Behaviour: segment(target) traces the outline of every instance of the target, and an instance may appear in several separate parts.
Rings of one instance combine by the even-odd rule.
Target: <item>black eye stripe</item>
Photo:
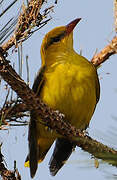
[[[51,45],[55,43],[60,41],[66,34],[66,32],[64,30],[62,33],[55,36],[56,37],[51,37],[47,43],[46,45],[45,43],[45,49],[46,49]]]
[[[62,33],[56,36],[51,38],[50,43],[50,45],[54,43],[54,42],[58,42],[65,36],[65,32]]]
[[[57,42],[61,40],[60,36],[59,36],[52,38],[52,42]]]

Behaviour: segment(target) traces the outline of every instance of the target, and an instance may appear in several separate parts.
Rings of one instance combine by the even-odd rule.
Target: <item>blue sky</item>
[[[54,9],[54,13],[51,14],[52,20],[43,28],[39,31],[35,33],[32,37],[23,43],[24,52],[23,50],[24,59],[23,78],[26,79],[25,57],[28,53],[29,58],[30,74],[30,85],[32,86],[33,81],[37,71],[39,70],[41,61],[40,60],[40,46],[43,38],[46,33],[56,26],[65,25],[74,19],[80,17],[83,19],[76,27],[74,31],[74,49],[79,53],[82,49],[82,55],[90,60],[96,51],[100,51],[104,46],[108,44],[115,35],[114,28],[114,24],[113,1],[101,0],[97,1],[89,0],[85,1],[79,0],[71,0],[73,1],[63,0],[65,1],[58,0],[58,3]],[[116,111],[117,103],[117,73],[116,66],[117,68],[116,54],[107,61],[102,65],[98,71],[101,87],[101,96],[100,101],[92,118],[88,131],[93,138],[98,140],[110,146],[117,148],[117,144],[115,138],[116,134],[117,122],[112,118],[117,116],[117,109]],[[72,153],[72,155],[65,166],[61,170],[55,177],[50,177],[48,169],[48,162],[52,152],[52,148],[49,152],[44,162],[40,164],[37,172],[37,176],[33,179],[38,179],[42,180],[44,179],[53,180],[65,179],[69,180],[78,178],[83,180],[87,178],[92,179],[104,180],[109,177],[113,178],[112,174],[117,174],[116,170],[115,168],[101,162],[99,167],[97,170],[94,166],[94,159],[91,159],[91,154],[90,156],[87,152],[83,152],[80,148],[76,148],[76,151]],[[20,172],[22,172],[22,180],[30,180],[29,171],[28,169],[23,167],[24,160],[26,156],[28,150],[27,145],[27,127],[21,128],[12,128],[12,131],[0,132],[0,136],[4,142],[3,134],[5,134],[5,141],[3,145],[5,156],[7,161],[10,168],[13,166],[13,160],[17,160],[17,164]],[[15,58],[10,60],[16,62],[17,60],[15,53]],[[15,9],[11,12],[16,14]],[[21,4],[21,1],[17,2]],[[2,26],[3,21],[0,24]],[[7,20],[7,18],[3,20]]]

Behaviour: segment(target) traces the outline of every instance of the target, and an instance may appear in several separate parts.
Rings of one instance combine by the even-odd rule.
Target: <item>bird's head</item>
[[[41,48],[41,52],[42,64],[43,65],[45,64],[45,60],[47,59],[51,52],[52,53],[58,51],[63,51],[71,49],[73,49],[73,30],[77,24],[81,19],[82,18],[78,18],[74,20],[65,26],[63,26],[57,27],[52,30],[46,34],[42,42]]]

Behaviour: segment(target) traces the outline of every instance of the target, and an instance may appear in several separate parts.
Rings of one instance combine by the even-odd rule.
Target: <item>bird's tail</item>
[[[58,138],[56,141],[56,142],[55,146],[54,151],[50,160],[49,165],[50,172],[52,176],[55,176],[56,174],[59,170],[65,163],[65,162],[69,157],[71,155],[72,151],[75,146],[73,142],[71,142],[68,140],[64,138]]]
[[[24,166],[26,167],[30,167],[30,174],[32,178],[33,178],[36,172],[38,165],[38,163],[42,162],[51,146],[53,143],[55,139],[56,138],[49,138],[51,139],[47,138],[49,137],[45,138],[39,136],[39,132],[37,132],[37,128],[36,121],[33,119],[31,119],[29,126],[29,133],[28,137],[29,145],[29,153],[26,159]]]
[[[28,154],[27,158],[26,158],[24,166],[26,167],[30,167],[30,173],[32,178],[33,178],[36,172],[38,164],[37,166],[37,164],[42,162],[43,161],[45,157],[53,142],[53,141],[51,142],[47,140],[49,139],[39,139],[39,141],[38,139],[39,143],[36,148],[36,152],[33,147],[32,152],[30,148],[30,154]]]

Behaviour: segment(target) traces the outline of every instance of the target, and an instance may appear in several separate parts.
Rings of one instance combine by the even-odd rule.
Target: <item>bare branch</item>
[[[0,67],[0,73],[4,79],[4,80],[8,82],[12,89],[17,93],[19,97],[23,99],[24,102],[27,106],[28,110],[32,111],[32,110],[36,112],[34,113],[39,115],[42,120],[43,123],[49,127],[55,130],[60,134],[74,142],[80,147],[90,153],[94,155],[95,157],[100,158],[106,161],[111,164],[116,166],[117,165],[117,161],[116,159],[117,155],[117,151],[106,146],[94,140],[89,137],[84,135],[80,130],[78,130],[74,127],[67,123],[63,121],[64,116],[57,111],[54,111],[42,102],[41,101],[27,85],[20,77],[15,71],[8,63],[3,57],[1,57],[0,62],[1,62]]]
[[[110,44],[103,48],[98,54],[94,55],[91,61],[96,67],[97,67],[104,62],[112,55],[116,54],[117,52],[117,36],[115,36],[110,43]]]

